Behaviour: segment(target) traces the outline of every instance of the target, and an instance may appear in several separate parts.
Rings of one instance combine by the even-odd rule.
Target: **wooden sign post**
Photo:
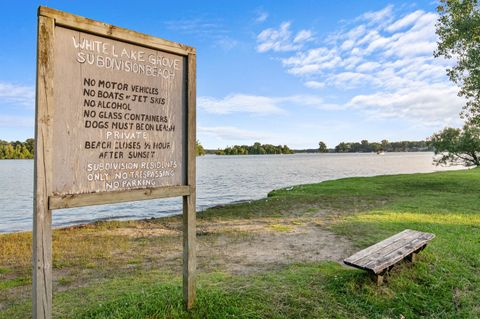
[[[37,77],[36,100],[34,220],[33,233],[33,318],[52,318],[52,210],[56,209],[180,196],[183,196],[183,268],[184,302],[189,310],[195,301],[195,230],[196,184],[195,177],[196,105],[196,54],[194,48],[41,6],[38,13]]]

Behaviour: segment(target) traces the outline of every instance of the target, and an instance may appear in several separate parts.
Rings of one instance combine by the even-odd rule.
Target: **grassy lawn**
[[[387,277],[384,285],[378,288],[365,272],[345,267],[335,262],[293,262],[267,270],[238,274],[220,266],[219,260],[205,255],[199,265],[197,306],[190,312],[183,311],[181,285],[181,235],[179,217],[133,222],[108,222],[54,231],[54,318],[435,318],[480,318],[480,182],[480,169],[437,173],[351,178],[293,187],[271,192],[267,199],[209,209],[198,215],[199,229],[217,223],[269,219],[268,231],[282,234],[315,220],[314,226],[350,240],[355,249],[363,248],[406,228],[435,233],[436,237],[421,255],[417,264],[400,263]],[[30,313],[30,265],[31,233],[0,235],[0,318],[28,318]],[[205,245],[225,236],[235,241],[252,240],[247,232],[213,234],[206,231],[199,233],[199,241]]]

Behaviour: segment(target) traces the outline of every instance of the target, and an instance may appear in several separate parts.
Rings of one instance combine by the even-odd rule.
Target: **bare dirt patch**
[[[234,274],[246,274],[277,269],[286,265],[303,262],[334,261],[339,262],[353,252],[352,243],[327,230],[325,226],[329,224],[329,219],[320,213],[310,217],[233,219],[199,219],[197,226],[197,251],[198,271],[205,273],[218,271]],[[69,230],[66,236],[70,243],[77,243],[72,251],[72,244],[57,244],[53,273],[55,292],[88,286],[109,278],[136,271],[163,270],[179,274],[182,270],[182,226],[181,219],[164,221],[149,221],[123,225],[113,228],[86,232],[81,228]],[[0,309],[4,309],[8,306],[23,300],[29,300],[31,293],[31,285],[23,285],[2,291],[0,299]],[[25,265],[14,273],[7,275],[12,278],[29,274],[29,265]],[[91,240],[92,235],[97,239]]]
[[[199,262],[201,263],[203,258],[212,258],[219,268],[223,268],[235,274],[240,274],[266,270],[298,262],[314,262],[326,260],[340,262],[353,250],[350,242],[319,226],[319,222],[315,221],[307,223],[301,221],[262,219],[260,220],[243,220],[237,223],[228,222],[222,225],[206,226],[209,232],[218,234],[213,240],[205,241],[199,240]]]
[[[339,262],[353,252],[352,244],[347,240],[329,231],[324,226],[324,220],[319,217],[307,218],[267,218],[226,220],[199,220],[197,227],[198,259],[198,265],[199,271],[224,271],[236,274],[244,274],[276,268],[293,263],[302,262],[332,261]],[[168,247],[162,247],[161,240],[157,242],[158,246],[148,245],[142,248],[143,252],[136,251],[144,256],[148,255],[153,257],[154,263],[169,264],[174,267],[181,258],[182,251],[181,232],[181,222],[170,222],[167,224],[142,224],[135,228],[119,228],[105,231],[105,234],[125,236],[133,238],[150,238],[175,237],[179,240],[169,240]]]

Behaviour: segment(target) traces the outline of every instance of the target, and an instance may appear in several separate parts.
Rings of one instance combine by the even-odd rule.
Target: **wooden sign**
[[[38,27],[35,177],[35,196],[33,262],[34,271],[33,284],[33,318],[50,318],[52,301],[51,210],[55,209],[177,196],[184,196],[184,295],[187,308],[192,307],[195,296],[195,130],[195,49],[190,47],[44,7],[39,7]]]

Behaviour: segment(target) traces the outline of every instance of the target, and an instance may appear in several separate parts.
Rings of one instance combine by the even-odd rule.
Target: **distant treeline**
[[[293,152],[288,146],[284,145],[279,145],[277,146],[269,144],[261,144],[257,142],[250,146],[244,145],[237,145],[225,148],[226,149],[219,149],[215,151],[215,155],[251,155],[272,154],[293,154]]]
[[[405,152],[434,151],[433,147],[428,145],[426,141],[410,141],[390,142],[386,140],[371,143],[366,140],[359,142],[340,142],[334,149],[323,147],[313,149],[291,150],[287,145],[283,145],[262,144],[257,142],[250,146],[246,145],[235,145],[224,149],[212,150],[205,150],[197,140],[196,149],[197,155],[213,154],[220,155],[250,155],[273,154],[313,153],[324,152],[334,153],[377,152]],[[9,142],[0,139],[0,159],[33,159],[34,155],[34,139],[30,138],[23,142],[17,141]],[[326,144],[320,142],[321,146]]]
[[[34,139],[28,139],[24,142],[17,141],[13,142],[8,142],[0,139],[0,159],[33,159],[34,155]]]
[[[428,145],[427,141],[408,141],[390,142],[386,140],[382,140],[381,142],[370,142],[367,140],[363,140],[360,142],[342,142],[333,148],[322,147],[324,143],[320,141],[320,148],[310,149],[293,150],[294,153],[348,153],[362,152],[366,153],[375,152],[411,152],[430,151],[434,151],[433,147]]]
[[[376,142],[369,143],[367,139],[360,142],[341,142],[335,147],[334,152],[340,153],[353,152],[406,152],[429,151],[433,151],[432,147],[428,145],[426,141],[408,141],[390,142],[386,140],[382,140],[380,143]]]
[[[294,154],[295,153],[317,153],[321,152],[319,150],[320,149],[316,148],[314,149],[296,149],[292,150]],[[332,153],[335,151],[332,149],[328,149],[327,152],[322,152],[320,153]]]

